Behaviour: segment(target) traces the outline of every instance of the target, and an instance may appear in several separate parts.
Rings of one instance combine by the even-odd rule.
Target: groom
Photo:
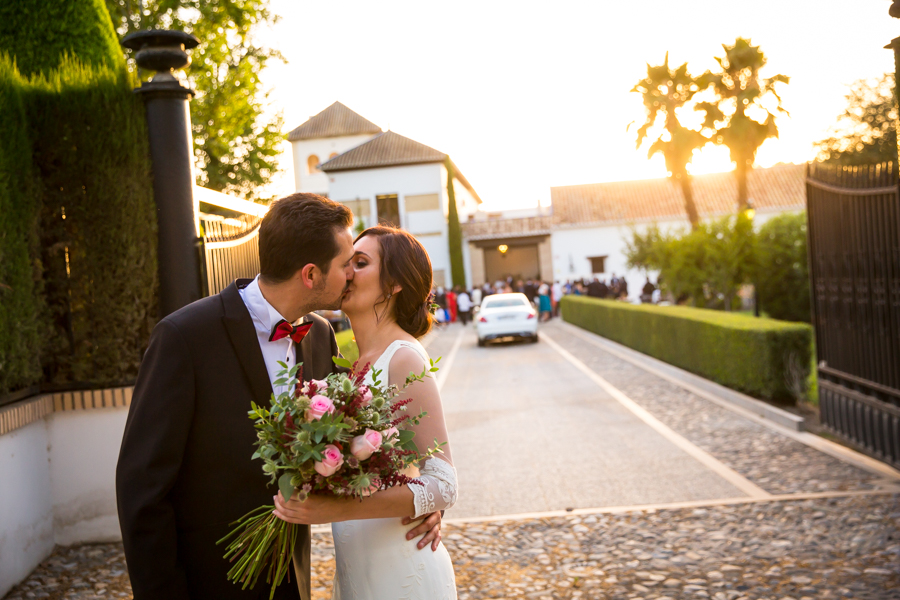
[[[120,452],[116,481],[118,512],[134,600],[216,600],[268,598],[269,586],[261,579],[251,591],[226,580],[231,564],[223,558],[225,547],[215,543],[229,532],[230,523],[257,507],[271,503],[276,490],[270,487],[259,462],[251,460],[257,433],[247,415],[251,401],[267,402],[279,361],[303,364],[303,379],[322,379],[335,370],[331,357],[339,354],[331,324],[311,311],[338,308],[352,274],[352,215],[345,206],[316,195],[300,193],[275,201],[261,223],[259,235],[260,276],[253,280],[237,280],[219,294],[197,301],[166,317],[155,327],[138,375]],[[294,552],[294,577],[278,587],[274,597],[280,600],[310,600],[310,528],[304,525]],[[439,538],[440,515],[435,512],[409,533],[408,540],[423,534],[420,549]],[[296,325],[289,335],[272,341],[274,328],[289,329],[282,321]]]

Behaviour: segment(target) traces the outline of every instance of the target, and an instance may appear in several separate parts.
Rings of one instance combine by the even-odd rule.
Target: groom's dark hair
[[[347,206],[313,193],[295,193],[272,203],[260,226],[259,243],[260,275],[267,283],[279,283],[289,280],[299,270],[308,264],[313,263],[324,273],[328,273],[331,263],[339,250],[335,237],[339,230],[349,228],[353,220],[352,212]]]

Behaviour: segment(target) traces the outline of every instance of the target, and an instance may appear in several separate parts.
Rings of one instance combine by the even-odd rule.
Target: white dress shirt
[[[240,295],[249,311],[256,330],[257,336],[268,373],[270,382],[274,381],[282,368],[277,361],[285,362],[290,368],[296,364],[296,356],[295,345],[289,336],[275,341],[268,341],[274,326],[284,318],[264,297],[259,287],[258,276],[249,285],[239,290]],[[279,386],[277,393],[285,391],[285,387]]]

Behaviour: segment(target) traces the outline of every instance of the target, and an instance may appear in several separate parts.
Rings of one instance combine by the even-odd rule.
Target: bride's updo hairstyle
[[[381,254],[380,271],[380,281],[384,298],[389,299],[395,285],[401,286],[401,291],[394,295],[394,316],[397,323],[404,331],[417,338],[423,336],[431,329],[433,318],[430,311],[432,280],[432,266],[427,253],[421,243],[411,234],[401,229],[383,226],[375,226],[365,230],[357,236],[356,241],[367,236],[378,239]]]

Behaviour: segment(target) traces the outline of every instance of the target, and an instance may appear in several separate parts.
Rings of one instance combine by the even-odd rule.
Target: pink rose
[[[393,426],[382,432],[383,438],[385,440],[389,440],[391,437],[399,435],[399,430]]]
[[[317,420],[327,413],[333,413],[335,410],[334,404],[332,400],[322,395],[316,395],[311,398],[309,408],[306,412],[306,418],[308,421]]]
[[[351,454],[360,460],[364,460],[368,458],[380,448],[383,439],[381,433],[367,428],[364,434],[354,437],[351,443],[350,450]]]
[[[314,462],[314,470],[324,477],[327,477],[335,473],[343,465],[343,455],[341,451],[337,446],[329,444],[325,448],[323,452],[323,460]]]
[[[358,389],[362,398],[362,406],[368,406],[372,399],[373,395],[370,389],[366,386],[362,386]]]
[[[318,380],[312,379],[309,381],[310,387],[315,386],[315,388],[310,390],[314,392],[323,391],[328,388],[328,383],[323,380]]]

